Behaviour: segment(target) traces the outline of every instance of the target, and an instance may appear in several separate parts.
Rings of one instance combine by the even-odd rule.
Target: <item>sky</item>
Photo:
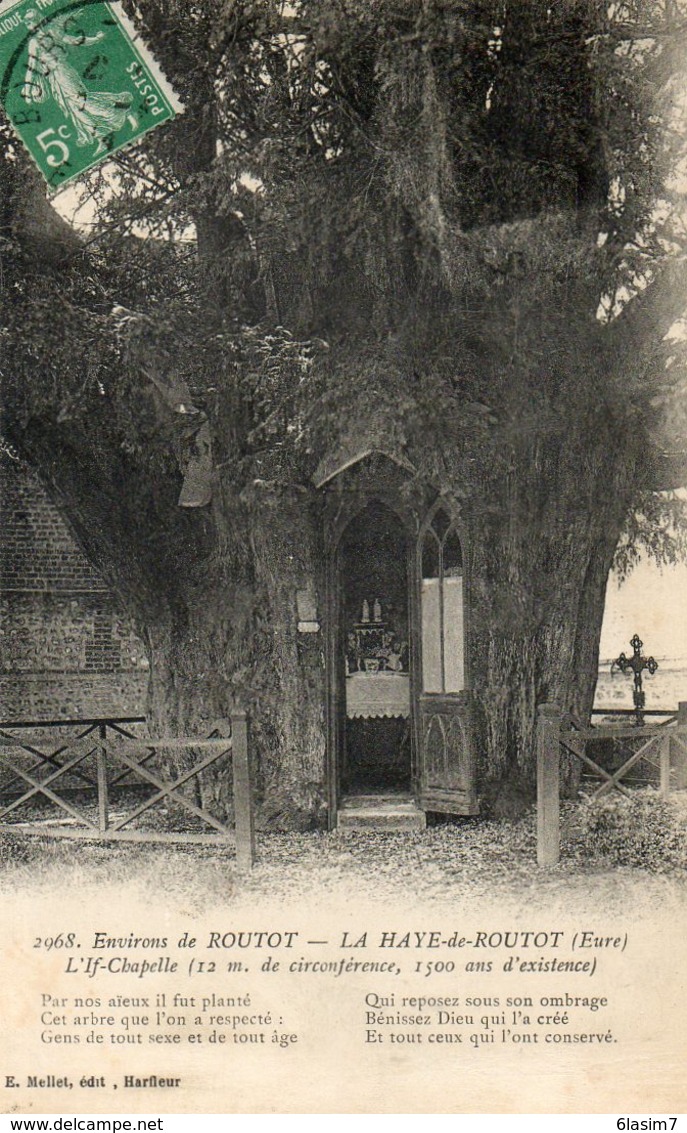
[[[644,643],[643,652],[656,658],[687,659],[687,564],[671,567],[660,568],[644,560],[633,571],[626,581],[619,587],[616,576],[611,575],[607,588],[605,613],[600,646],[601,661],[611,660],[623,652],[631,654],[629,640],[637,632]]]

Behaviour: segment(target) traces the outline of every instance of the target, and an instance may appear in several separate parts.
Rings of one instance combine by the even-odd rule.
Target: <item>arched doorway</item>
[[[341,700],[343,711],[340,780],[344,795],[411,792],[410,591],[409,585],[410,539],[399,515],[379,500],[372,500],[350,520],[341,537],[339,552],[339,631],[337,637],[344,655],[339,675],[342,683]]]
[[[408,469],[382,452],[366,451],[327,463],[316,483],[323,489],[323,512],[326,561],[327,771],[329,822],[335,828],[345,813],[368,806],[387,829],[378,799],[385,795],[384,807],[410,810],[409,819],[431,811],[473,816],[477,811],[468,643],[470,614],[468,538],[458,510]]]

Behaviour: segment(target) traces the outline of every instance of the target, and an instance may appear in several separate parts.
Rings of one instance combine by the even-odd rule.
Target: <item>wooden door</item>
[[[444,503],[439,501],[430,511],[420,529],[416,560],[416,614],[414,691],[416,704],[415,721],[417,756],[415,786],[419,805],[426,811],[471,815],[477,813],[473,745],[472,703],[467,684],[466,642],[467,638],[467,606],[463,547],[457,523]]]

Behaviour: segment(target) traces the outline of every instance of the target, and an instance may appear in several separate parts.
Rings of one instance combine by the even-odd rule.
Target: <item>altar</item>
[[[389,617],[389,605],[377,599],[371,601],[364,597],[360,608],[359,619],[349,626],[346,642],[346,715],[348,719],[408,718],[410,714],[410,682],[407,663],[408,647],[405,637],[406,623],[399,624],[398,616]]]
[[[345,720],[345,771],[342,778],[344,789],[355,792],[387,790],[407,791],[410,785],[411,765],[411,687],[409,667],[407,550],[402,531],[395,529],[392,517],[378,508],[367,513],[368,523],[357,525],[344,545],[345,578],[341,643],[344,652],[343,713]]]
[[[346,718],[377,718],[410,717],[410,682],[408,673],[396,672],[357,672],[348,675],[346,679]]]

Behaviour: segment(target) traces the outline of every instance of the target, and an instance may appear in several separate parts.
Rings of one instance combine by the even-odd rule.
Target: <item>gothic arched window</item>
[[[441,506],[435,513],[423,537],[421,551],[421,632],[423,693],[454,693],[464,689],[464,615],[463,564],[461,544],[453,520]]]

